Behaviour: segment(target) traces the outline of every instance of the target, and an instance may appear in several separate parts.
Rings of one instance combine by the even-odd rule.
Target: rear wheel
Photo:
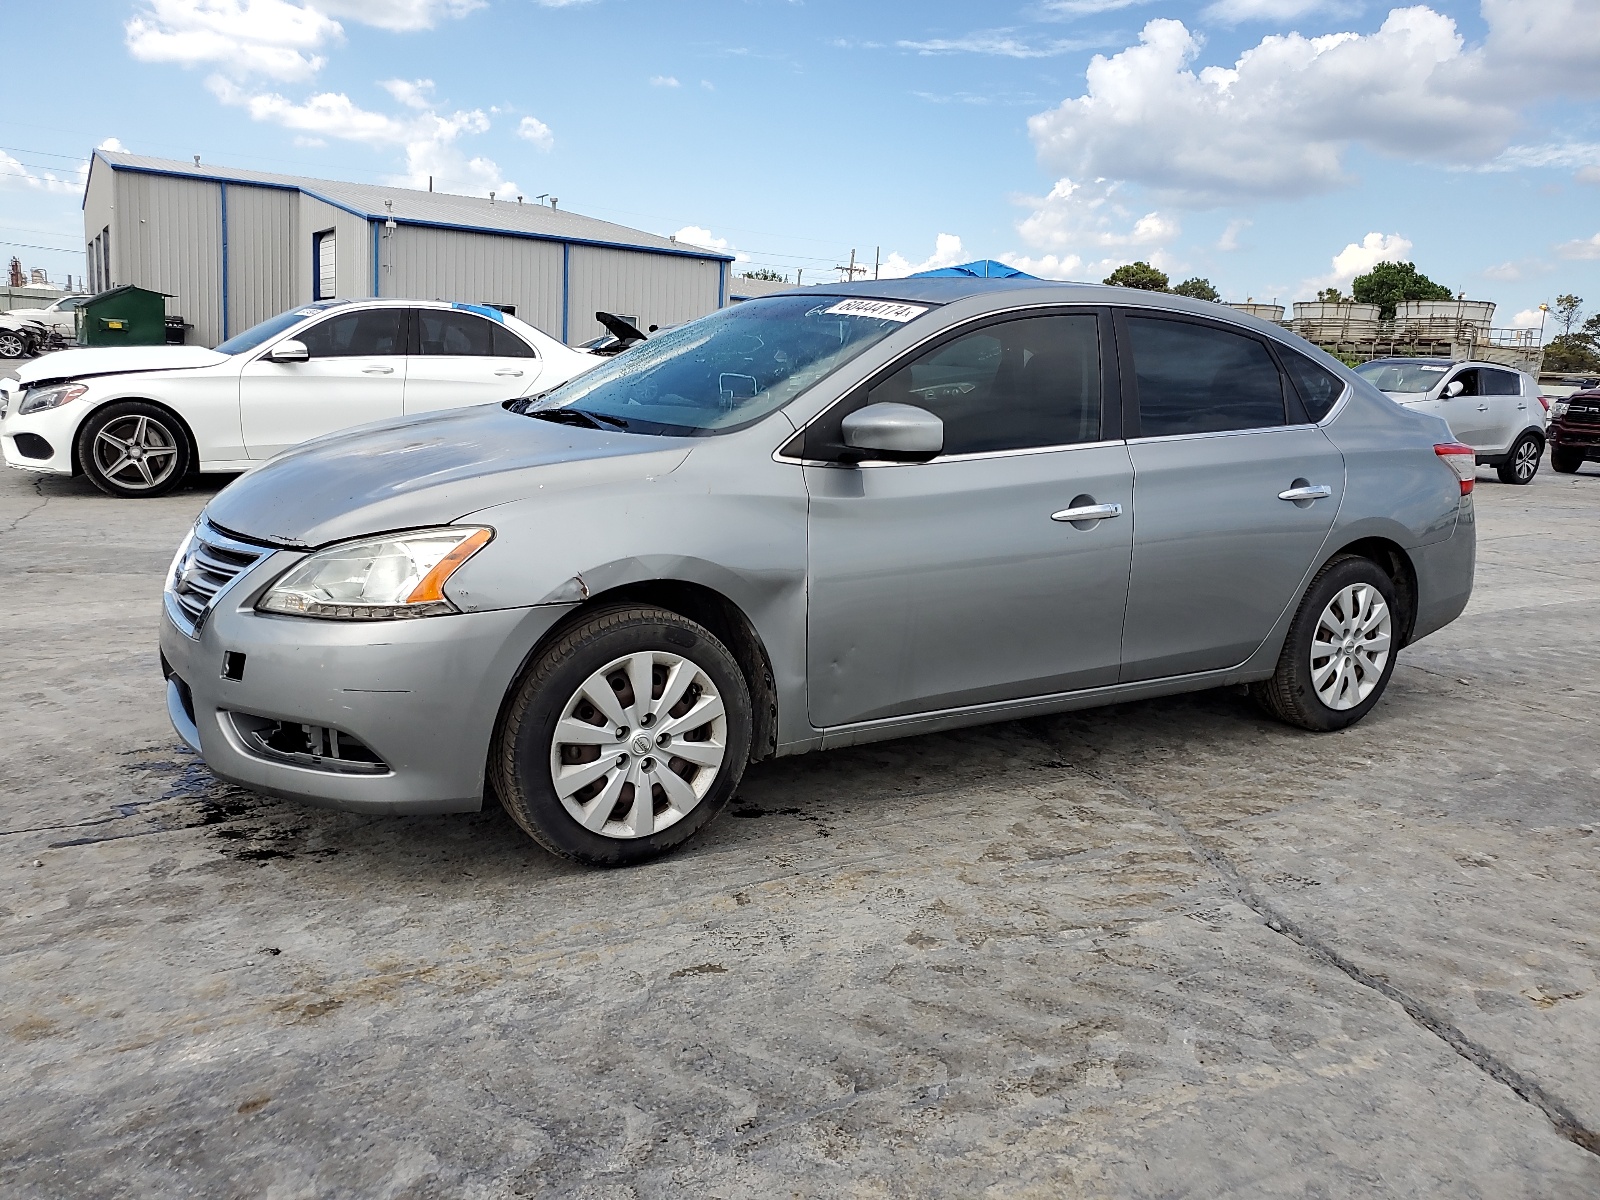
[[[492,765],[498,795],[510,814],[532,838],[551,852],[593,865],[627,865],[646,861],[681,845],[718,814],[737,788],[749,757],[752,724],[747,685],[732,655],[708,630],[671,611],[645,606],[629,606],[599,611],[582,621],[539,656],[517,689],[496,744]]]
[[[1506,461],[1497,468],[1497,475],[1502,483],[1524,485],[1530,483],[1536,475],[1543,452],[1543,440],[1533,433],[1525,432],[1514,444]]]
[[[1552,469],[1559,473],[1569,474],[1576,473],[1585,461],[1585,457],[1582,452],[1558,447],[1551,450],[1550,461]]]
[[[1290,628],[1275,674],[1253,688],[1253,694],[1269,713],[1290,724],[1315,732],[1343,729],[1362,719],[1376,705],[1393,671],[1400,618],[1395,588],[1388,575],[1368,559],[1353,556],[1335,559],[1323,568],[1308,590]]]
[[[91,414],[82,424],[78,437],[79,459],[85,474],[100,490],[118,498],[140,498],[164,495],[178,486],[189,470],[191,457],[187,432],[172,414],[155,405],[137,400],[109,404]]]

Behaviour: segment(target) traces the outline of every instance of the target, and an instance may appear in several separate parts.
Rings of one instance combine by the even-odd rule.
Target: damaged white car
[[[151,497],[170,492],[191,472],[240,472],[306,440],[371,421],[517,398],[557,385],[599,364],[602,359],[564,345],[528,324],[491,308],[442,302],[388,300],[323,300],[282,313],[212,348],[173,346],[73,349],[50,354],[24,366],[17,381],[0,381],[0,448],[8,465],[30,471],[87,476],[99,489],[118,497]]]

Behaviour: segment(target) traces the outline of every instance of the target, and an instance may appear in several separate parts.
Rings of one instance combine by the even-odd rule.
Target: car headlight
[[[1561,399],[1551,401],[1549,414],[1552,419],[1558,419],[1564,416],[1568,408],[1568,401]]]
[[[30,390],[25,393],[17,410],[19,416],[56,408],[82,396],[88,391],[87,386],[80,384],[64,384],[55,386]]]
[[[454,526],[405,532],[343,543],[315,552],[289,569],[255,606],[260,612],[343,620],[375,620],[443,615],[460,611],[444,596],[442,588],[452,573],[494,537],[492,528]]]

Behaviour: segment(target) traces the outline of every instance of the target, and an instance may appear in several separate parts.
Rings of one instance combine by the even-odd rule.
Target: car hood
[[[251,539],[293,548],[307,548],[378,532],[452,523],[477,510],[523,498],[531,493],[644,480],[670,473],[688,457],[689,445],[682,439],[586,429],[523,416],[494,404],[381,422],[317,439],[285,452],[234,481],[212,500],[203,514],[222,530]]]
[[[127,373],[200,368],[227,362],[230,356],[202,347],[178,346],[132,346],[70,349],[47,354],[21,368],[18,375],[19,384],[28,386],[43,380],[59,380]]]

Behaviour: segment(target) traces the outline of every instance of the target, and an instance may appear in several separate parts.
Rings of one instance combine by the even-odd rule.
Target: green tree
[[[1192,277],[1172,287],[1171,291],[1176,294],[1200,300],[1215,302],[1221,302],[1221,295],[1208,279],[1201,277]]]
[[[757,267],[742,273],[743,278],[767,281],[779,283],[788,283],[787,276],[771,268],[765,267]]]
[[[1570,335],[1582,316],[1583,299],[1571,293],[1557,296],[1552,309],[1556,323],[1559,325],[1563,336]]]
[[[1347,299],[1337,287],[1329,287],[1319,291],[1317,295],[1318,302],[1329,304],[1338,304],[1347,302]]]
[[[1371,271],[1354,279],[1352,285],[1352,298],[1359,303],[1379,305],[1381,319],[1393,319],[1397,306],[1400,302],[1423,300],[1448,300],[1454,298],[1450,288],[1433,281],[1418,271],[1413,263],[1380,262]]]
[[[1120,266],[1111,272],[1103,281],[1107,285],[1133,288],[1142,290],[1162,292],[1169,290],[1169,278],[1167,274],[1144,261],[1139,261]]]

